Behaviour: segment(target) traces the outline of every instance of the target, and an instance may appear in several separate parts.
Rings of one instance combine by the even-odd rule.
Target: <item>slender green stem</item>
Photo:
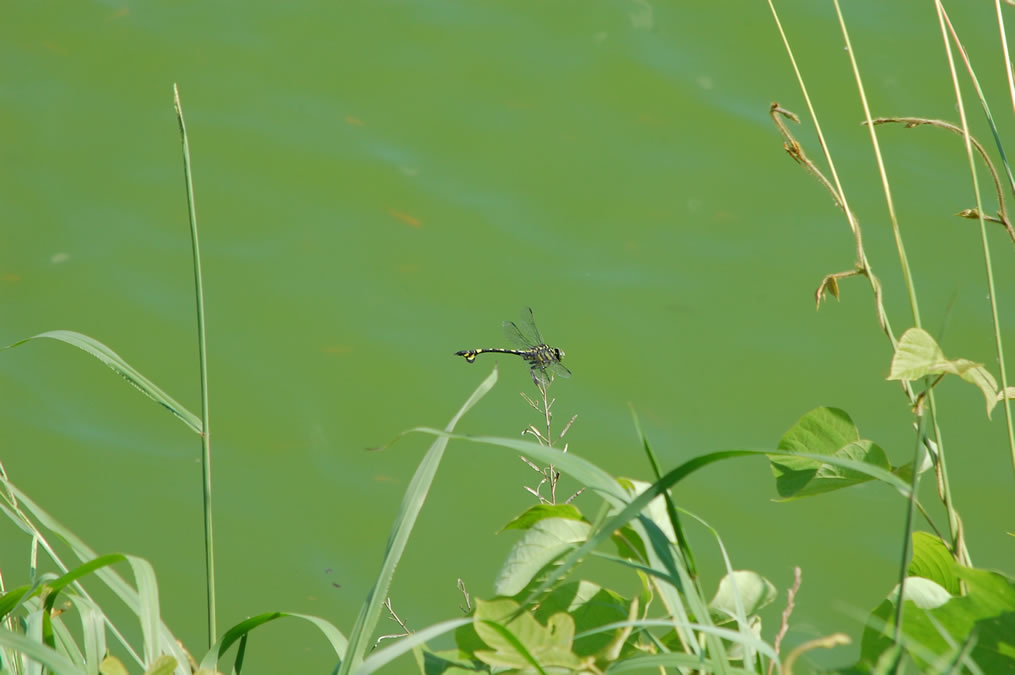
[[[994,331],[995,347],[1001,382],[1001,401],[1004,405],[1008,445],[1013,466],[1015,466],[1015,424],[1008,395],[1008,382],[996,295],[992,264],[976,170],[972,155],[971,140],[966,115],[956,74],[954,61],[947,37],[949,32],[959,51],[996,139],[997,132],[984,95],[964,49],[943,7],[937,3],[939,17],[956,96],[970,168],[971,177],[979,216],[981,241]],[[1002,161],[1008,172],[1010,184],[1012,179],[1007,159],[1004,154],[1003,147],[999,141],[997,146],[1002,155]]]
[[[182,140],[184,169],[192,243],[198,331],[201,396],[203,500],[205,539],[208,636],[209,647],[214,644],[217,636],[214,561],[210,433],[204,301],[197,223],[193,189],[189,144],[178,89],[174,83],[174,102]]]
[[[914,280],[903,242],[893,198],[876,131],[874,126],[865,90],[856,59],[855,52],[851,44],[845,21],[838,0],[833,1],[839,22],[863,109],[882,184],[882,190],[885,196],[890,222],[905,285],[907,290],[915,327],[922,327]]]
[[[896,608],[894,642],[898,644],[902,636],[903,606],[904,591],[911,549],[910,545],[917,498],[917,490],[920,474],[919,469],[922,449],[924,442],[924,431],[927,412],[919,411],[916,437],[912,467],[913,467],[906,515],[899,575],[898,592]]]

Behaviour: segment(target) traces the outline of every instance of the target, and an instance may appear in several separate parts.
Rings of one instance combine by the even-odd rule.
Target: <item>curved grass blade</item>
[[[392,528],[378,578],[362,606],[349,638],[348,649],[337,670],[340,675],[346,675],[360,668],[372,633],[378,621],[393,575],[427,495],[453,430],[462,416],[492,389],[498,378],[498,372],[495,367],[491,374],[482,382],[435,440],[421,461],[406,491],[395,522]]]
[[[748,644],[758,651],[774,661],[778,662],[778,657],[773,648],[761,639],[753,635],[747,635],[727,628],[711,625],[690,622],[685,625],[688,629],[713,635],[733,643]],[[672,621],[663,619],[638,619],[634,620],[607,623],[575,635],[575,639],[599,633],[608,632],[627,627],[643,628],[658,627],[664,628],[672,626]],[[618,669],[619,663],[610,668],[611,673]],[[699,665],[709,666],[695,658]],[[633,658],[644,664],[640,657]],[[681,655],[687,657],[690,655]]]
[[[0,645],[27,656],[36,662],[45,666],[53,673],[73,675],[87,675],[87,671],[81,666],[72,662],[69,658],[52,648],[29,636],[5,630],[0,630]]]
[[[134,556],[124,556],[134,569],[138,587],[135,591],[115,570],[105,565],[94,568],[95,575],[140,619],[146,642],[144,651],[172,655],[178,664],[176,671],[183,675],[185,666],[188,662],[187,656],[175,637],[158,615],[157,592],[154,575],[148,562]],[[24,493],[0,475],[0,484],[17,499],[20,505],[35,516],[44,527],[60,537],[86,566],[100,557],[76,535],[58,522]],[[144,663],[117,627],[107,618],[107,627],[115,635],[122,645],[139,663]],[[40,543],[58,566],[68,574],[73,574],[75,570],[68,569],[40,533],[36,533]],[[76,584],[76,591],[90,598],[84,588]],[[155,646],[149,647],[149,642]]]
[[[417,646],[462,626],[473,622],[471,616],[442,622],[413,633],[382,649],[378,649],[365,659],[357,672],[366,674],[375,672],[395,659],[411,650]]]
[[[118,562],[129,562],[135,575],[139,603],[137,613],[142,627],[144,662],[146,666],[152,664],[162,653],[162,645],[159,638],[160,615],[157,583],[154,571],[149,562],[137,557],[121,554],[108,554],[86,562],[58,579],[46,583],[46,587],[49,591],[44,599],[44,634],[48,632],[49,618],[62,590],[69,585],[89,574],[95,573]]]
[[[734,589],[733,598],[734,610],[732,614],[737,623],[739,631],[747,638],[754,638],[750,630],[747,614],[741,594],[737,588],[736,578],[740,575],[734,568],[724,543],[718,531],[702,518],[687,510],[680,510],[698,522],[710,532],[715,539],[724,563],[727,572],[725,578],[731,579],[731,585]],[[749,665],[754,662],[756,655],[751,645],[745,642],[741,643],[745,650],[744,663]],[[709,602],[709,608],[713,609],[713,603]]]
[[[78,645],[78,637],[70,629],[63,620],[65,615],[57,611],[56,615],[50,617],[49,621],[50,625],[48,630],[50,630],[54,640],[50,645],[66,656],[73,662],[77,664],[83,663],[85,659],[84,655]],[[44,625],[44,634],[47,629]],[[44,622],[48,620],[43,617]]]
[[[49,647],[56,647],[55,632],[61,628],[63,624],[54,624],[53,615],[54,606],[61,600],[61,593],[68,587],[87,576],[119,562],[129,562],[134,570],[139,592],[140,606],[138,615],[141,622],[144,641],[145,664],[152,664],[161,654],[162,645],[158,637],[158,629],[160,621],[157,586],[155,582],[154,572],[149,563],[142,559],[121,554],[108,554],[88,561],[58,578],[48,580],[43,587],[38,587],[32,591],[32,595],[41,595],[44,587],[46,591],[42,604],[42,642]],[[74,641],[68,634],[68,638],[60,640],[61,644],[77,647]],[[81,596],[81,600],[87,605],[97,608],[86,596]],[[103,621],[100,617],[99,621],[100,627]]]
[[[0,351],[16,347],[36,339],[45,338],[57,340],[76,347],[90,354],[101,361],[142,393],[171,412],[198,434],[202,433],[202,421],[129,364],[114,351],[102,343],[84,334],[66,330],[55,330],[42,333],[19,341],[4,347],[0,347]]]
[[[740,457],[790,455],[813,459],[867,474],[895,488],[906,499],[910,493],[910,485],[890,472],[873,465],[845,458],[782,450],[754,450],[748,449],[717,451],[691,459],[667,473],[634,499],[629,498],[614,478],[600,468],[572,453],[561,453],[557,448],[549,448],[532,441],[488,436],[464,436],[431,428],[419,427],[409,430],[450,438],[499,447],[519,452],[530,458],[554,464],[557,468],[598,493],[615,506],[623,509],[610,519],[580,547],[571,552],[538,589],[534,590],[529,599],[537,597],[564,575],[574,563],[611,536],[618,529],[635,518],[658,495],[696,471],[716,462]]]
[[[81,630],[83,647],[85,654],[84,662],[88,671],[94,673],[99,671],[99,667],[107,651],[105,631],[105,615],[99,606],[90,599],[80,595],[73,600],[79,612],[82,626]]]
[[[347,640],[333,624],[319,617],[304,614],[288,612],[271,612],[252,617],[243,621],[228,629],[216,644],[212,646],[202,659],[199,668],[213,672],[217,671],[217,665],[223,654],[236,642],[240,640],[246,640],[248,635],[256,628],[281,618],[297,618],[306,620],[315,625],[326,637],[340,660],[345,656],[347,645]]]
[[[668,489],[663,494],[667,515],[688,569],[688,571],[692,578],[697,576],[696,566],[691,548],[687,542],[674,504]],[[634,426],[653,471],[654,478],[657,482],[662,477],[658,461],[642,428],[637,414],[634,407],[630,405]]]
[[[668,542],[651,520],[638,518],[642,511],[660,494],[699,469],[722,460],[751,456],[767,456],[789,454],[818,459],[827,463],[866,473],[894,487],[906,498],[909,493],[909,485],[893,474],[878,467],[853,460],[803,453],[743,449],[714,452],[690,460],[670,471],[634,499],[627,495],[616,479],[595,465],[571,453],[563,453],[531,441],[497,437],[465,436],[431,428],[418,427],[408,431],[425,433],[437,436],[439,440],[459,439],[520,452],[531,459],[554,463],[556,468],[568,474],[598,493],[619,511],[611,517],[580,546],[570,551],[536,589],[532,590],[521,605],[529,606],[575,567],[578,562],[590,554],[618,530],[632,520],[639,519],[657,552],[665,548]],[[685,570],[680,566],[668,566],[667,573],[687,581],[680,572]],[[352,672],[359,664],[352,663],[352,650],[349,657],[343,662],[344,672]],[[376,590],[369,600],[371,605],[381,606]],[[703,606],[695,614],[708,617],[707,607]],[[673,602],[670,611],[679,610],[679,602]],[[711,638],[716,636],[712,626],[706,633]],[[768,654],[765,650],[753,645],[756,650]],[[730,631],[731,636],[740,636],[738,632]],[[376,623],[376,615],[371,626]],[[672,620],[667,625],[674,625]]]

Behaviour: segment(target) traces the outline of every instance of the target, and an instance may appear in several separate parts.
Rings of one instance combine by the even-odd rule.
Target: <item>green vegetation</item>
[[[792,672],[806,651],[845,644],[850,639],[837,633],[786,651],[781,647],[802,577],[787,591],[781,626],[762,626],[758,611],[781,598],[773,584],[754,571],[737,569],[718,533],[674,503],[671,489],[705,466],[760,455],[769,460],[781,500],[813,498],[875,480],[893,487],[908,508],[907,528],[899,536],[899,581],[870,614],[860,640],[860,659],[848,672],[900,673],[907,665],[925,672],[997,673],[1015,671],[1015,578],[973,567],[957,504],[952,500],[933,387],[949,374],[982,391],[988,417],[1001,402],[1014,463],[1015,436],[995,292],[987,229],[996,223],[1015,234],[1004,208],[1002,185],[985,149],[971,137],[959,96],[960,126],[916,118],[866,118],[881,172],[898,256],[914,324],[897,337],[883,302],[883,288],[864,246],[860,223],[851,210],[808,98],[829,174],[811,160],[783,121],[797,117],[774,103],[770,111],[790,154],[828,190],[845,216],[856,245],[855,268],[824,277],[816,297],[839,296],[843,280],[866,278],[874,299],[876,322],[894,348],[888,379],[898,382],[913,411],[913,455],[910,462],[894,467],[883,447],[863,436],[846,411],[822,406],[803,415],[772,450],[736,449],[705,454],[672,469],[661,466],[635,415],[633,422],[654,475],[651,483],[612,475],[561,445],[574,419],[554,432],[550,378],[535,378],[540,399],[525,398],[540,418],[523,439],[458,435],[457,424],[498,382],[496,368],[477,388],[443,429],[419,427],[404,432],[433,438],[407,488],[375,582],[348,634],[319,617],[275,611],[253,617],[219,633],[216,622],[209,407],[205,367],[200,259],[186,132],[177,96],[194,256],[202,381],[202,414],[194,415],[103,344],[76,332],[52,331],[35,336],[64,342],[91,354],[179,418],[199,437],[204,470],[208,647],[198,659],[181,646],[161,617],[155,572],[145,560],[124,554],[99,555],[14,485],[0,466],[0,508],[31,540],[33,551],[24,585],[0,589],[0,673],[24,673],[208,673],[242,669],[246,645],[258,627],[280,618],[300,618],[320,630],[334,650],[337,674],[376,672],[403,655],[412,655],[420,672],[612,673],[624,671],[750,673]],[[921,324],[916,291],[878,146],[876,126],[894,122],[950,130],[965,142],[976,205],[960,215],[979,221],[1001,384],[985,365],[948,356]],[[537,501],[503,528],[518,538],[495,578],[496,598],[474,598],[462,587],[464,615],[400,636],[376,636],[383,612],[394,614],[387,594],[396,570],[450,441],[522,456],[541,478],[530,491]],[[685,529],[701,526],[712,535],[726,567],[716,588],[704,588]],[[638,593],[628,596],[585,578],[583,564],[594,558],[630,574]],[[84,586],[86,581],[112,592],[135,617],[138,626],[117,625]],[[920,476],[932,470],[947,522],[938,524],[917,497]],[[986,215],[977,182],[977,156],[989,167],[999,204],[997,217]],[[557,499],[558,478],[564,473],[582,486],[583,500]],[[939,7],[946,55],[959,42]],[[68,546],[75,559],[67,562],[57,552],[54,539]],[[441,636],[455,648],[436,651],[430,645]],[[233,645],[237,649],[229,667],[220,662]],[[1015,181],[998,142],[1010,188]],[[131,584],[113,566],[132,571]],[[932,532],[917,530],[917,514]],[[979,93],[983,111],[994,128],[986,103]],[[951,61],[956,91],[960,80]]]

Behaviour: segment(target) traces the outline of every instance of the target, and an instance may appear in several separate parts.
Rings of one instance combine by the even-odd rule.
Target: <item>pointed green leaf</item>
[[[883,449],[869,440],[861,440],[858,430],[846,412],[835,408],[822,407],[807,413],[784,435],[779,444],[779,449],[821,455],[859,462],[891,472],[892,468]],[[804,457],[787,455],[771,455],[770,462],[780,497],[786,500],[816,495],[873,480],[867,473]]]
[[[503,530],[514,529],[528,529],[541,520],[548,518],[562,518],[580,521],[586,521],[579,511],[573,504],[538,504],[527,509],[517,517],[504,526]]]
[[[99,669],[100,675],[129,675],[129,671],[120,660],[112,656],[107,656],[101,663]]]
[[[921,577],[907,577],[903,625],[907,645],[919,645],[908,652],[925,672],[929,670],[941,671],[937,666],[949,663],[957,657],[962,646],[969,643],[968,659],[976,664],[979,672],[990,673],[1015,672],[1015,580],[996,572],[961,567],[956,565],[953,572],[965,583],[966,593],[960,596],[951,595],[939,584]],[[894,632],[895,605],[898,594],[896,589],[876,610],[864,633],[861,649],[862,658],[873,660],[890,646]],[[955,671],[970,672],[969,667],[945,669]]]
[[[930,375],[951,374],[956,375],[979,388],[985,397],[988,418],[998,399],[998,387],[995,379],[981,364],[965,359],[948,359],[930,334],[920,328],[911,328],[905,332],[899,340],[892,361],[888,379],[912,381],[921,379]]]
[[[761,609],[774,601],[777,593],[774,585],[762,576],[750,570],[735,570],[731,574],[727,574],[720,582],[715,596],[709,604],[709,608],[715,616],[725,621],[737,616],[737,605],[735,595],[739,594],[744,609],[744,613],[748,616],[754,615]]]
[[[944,542],[935,535],[927,532],[915,531],[912,536],[913,542],[913,556],[908,568],[908,575],[921,577],[935,581],[953,595],[961,594],[960,579],[956,573],[957,565]]]
[[[498,595],[512,596],[522,591],[536,575],[543,568],[585,541],[591,528],[589,524],[581,521],[564,518],[548,518],[535,523],[511,549],[495,583],[495,591]]]
[[[583,581],[565,583],[550,592],[532,612],[537,621],[548,621],[549,617],[560,612],[565,612],[574,619],[576,633],[590,632],[599,627],[628,619],[630,601],[610,590],[588,581]],[[581,656],[593,655],[608,646],[623,629],[617,629],[610,632],[597,632],[576,640],[572,651]]]
[[[169,655],[162,655],[155,660],[149,668],[145,671],[145,675],[172,675],[176,668],[177,664],[176,659]]]

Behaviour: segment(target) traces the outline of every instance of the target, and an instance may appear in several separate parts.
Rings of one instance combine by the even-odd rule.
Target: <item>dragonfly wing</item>
[[[548,386],[550,385],[552,378],[543,368],[535,367],[530,370],[533,381],[537,384],[540,384],[544,386]]]
[[[532,342],[526,337],[515,323],[510,321],[505,321],[503,324],[504,333],[510,342],[519,349],[526,350],[538,344]]]
[[[571,375],[571,371],[560,362],[556,362],[549,365],[546,370],[550,371],[554,375],[558,377],[569,378]]]
[[[532,345],[539,345],[545,343],[534,321],[534,315],[530,306],[523,309],[521,317],[521,331],[524,336],[533,340]]]

